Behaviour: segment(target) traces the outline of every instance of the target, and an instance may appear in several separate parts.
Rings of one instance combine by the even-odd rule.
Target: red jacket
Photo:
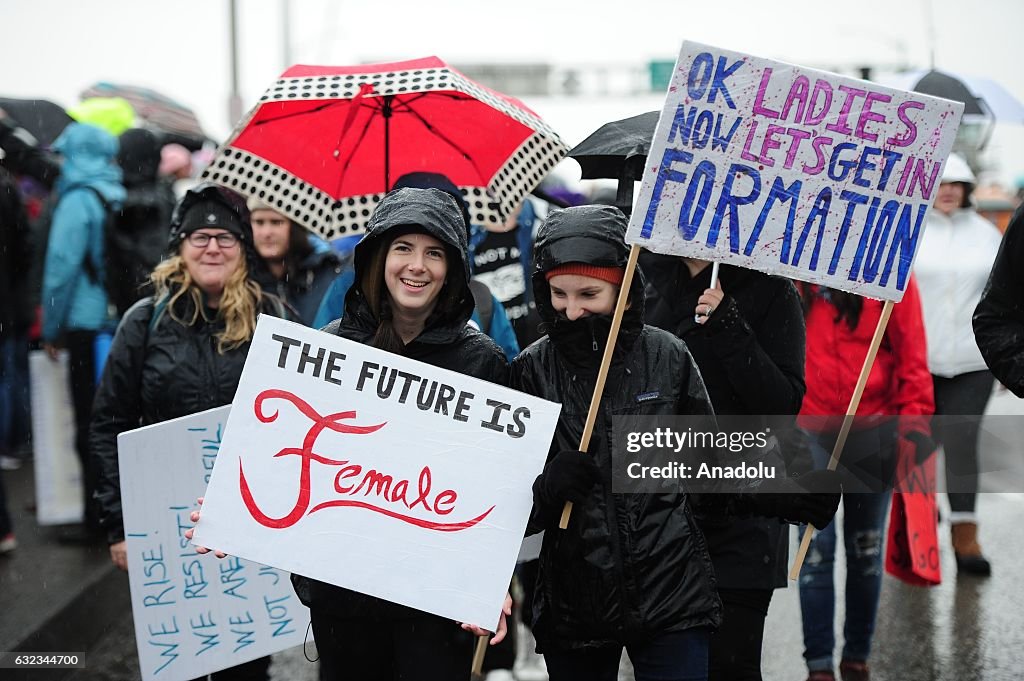
[[[883,307],[883,302],[865,298],[858,325],[852,331],[845,320],[836,322],[837,308],[831,303],[816,295],[807,313],[806,390],[798,423],[807,430],[837,432],[846,412]],[[933,385],[927,362],[925,333],[919,292],[915,280],[911,278],[902,301],[895,304],[857,411],[858,417],[890,415],[901,415],[899,433],[904,434],[916,430],[930,436],[929,416],[934,413]],[[821,416],[838,417],[833,419],[809,418]]]

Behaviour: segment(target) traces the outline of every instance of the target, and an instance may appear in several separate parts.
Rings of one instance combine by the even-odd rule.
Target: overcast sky
[[[1024,0],[863,0],[844,2],[797,0],[617,0],[518,0],[505,2],[441,0],[289,0],[292,63],[335,64],[401,60],[434,54],[450,62],[550,62],[557,65],[645,63],[648,59],[674,59],[683,40],[689,39],[769,58],[823,68],[848,68],[858,63],[928,67],[933,44],[936,67],[991,77],[1024,101]],[[45,97],[67,106],[77,101],[79,92],[99,79],[154,87],[194,108],[207,131],[220,140],[230,131],[227,102],[230,85],[228,0],[0,0],[0,18],[5,30],[0,46],[0,96]],[[244,109],[250,107],[284,69],[283,0],[239,0],[240,86]],[[571,145],[580,141],[594,121],[631,115],[658,107],[657,97],[589,105],[576,112],[562,103],[527,100]],[[1019,126],[999,125],[991,149],[1006,181],[1024,173],[1024,132]]]

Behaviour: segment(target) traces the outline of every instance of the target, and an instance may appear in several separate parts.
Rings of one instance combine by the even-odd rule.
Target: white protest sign
[[[203,493],[217,457],[230,407],[223,407],[130,431],[118,436],[119,465],[133,613],[141,674],[143,680],[181,681],[198,677],[303,643],[309,618],[308,610],[298,601],[287,573],[232,556],[219,561],[212,553],[201,556],[182,534],[192,525],[189,516]]]
[[[543,467],[559,413],[559,406],[485,381],[435,367],[274,318],[261,316],[249,351],[194,542],[444,617],[493,629],[497,625],[532,503],[531,485]]]
[[[723,262],[887,300],[902,299],[946,158],[950,154],[963,109],[961,103],[893,89],[855,79],[686,41],[679,55],[642,178],[642,182],[626,241],[657,252]]]
[[[29,365],[37,520],[40,525],[52,525],[78,523],[83,520],[84,497],[81,465],[75,449],[75,423],[68,378],[68,352],[60,351],[57,361],[51,360],[43,350],[30,352]]]

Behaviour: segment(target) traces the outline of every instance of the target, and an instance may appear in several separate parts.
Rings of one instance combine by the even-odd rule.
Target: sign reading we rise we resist
[[[560,406],[481,380],[438,368],[271,317],[260,316],[207,491],[202,516],[193,541],[197,544],[490,630],[496,626],[532,505],[531,485],[544,465]]]
[[[651,146],[626,240],[653,251],[724,262],[887,300],[902,300],[930,208],[959,125],[964,104],[691,42],[684,42]]]

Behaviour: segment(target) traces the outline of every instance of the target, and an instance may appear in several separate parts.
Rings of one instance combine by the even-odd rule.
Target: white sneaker
[[[12,471],[20,469],[23,463],[22,459],[16,457],[4,456],[0,456],[0,469],[7,471]]]
[[[0,540],[0,554],[5,554],[10,552],[17,548],[17,542],[13,533],[9,533]]]
[[[548,674],[543,656],[535,652],[535,640],[528,628],[520,623],[517,629],[519,648],[514,669],[514,676],[517,681],[548,681]]]
[[[515,681],[515,678],[510,670],[502,669],[489,671],[485,677],[485,681]]]

